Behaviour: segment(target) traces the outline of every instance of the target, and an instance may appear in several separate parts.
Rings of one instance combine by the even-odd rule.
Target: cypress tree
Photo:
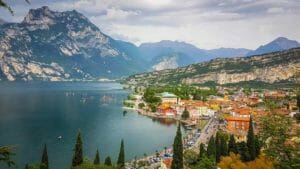
[[[109,156],[105,158],[105,163],[104,164],[108,166],[111,166],[112,164],[110,156]]]
[[[233,135],[230,135],[230,137],[228,145],[228,152],[230,152],[237,153],[237,151],[238,153],[237,148],[234,137]]]
[[[96,153],[94,160],[94,165],[99,165],[100,163],[100,158],[98,149],[97,148]]]
[[[74,152],[75,150],[72,161],[72,166],[74,167],[79,165],[83,163],[83,155],[82,142],[81,135],[80,130],[78,133],[76,142]]]
[[[125,166],[125,157],[124,142],[122,138],[121,143],[120,150],[117,163],[120,168],[124,168]]]
[[[45,143],[44,147],[41,161],[40,169],[49,169],[48,155],[47,150],[47,146]]]
[[[216,157],[216,145],[214,140],[214,136],[211,136],[211,137],[208,144],[207,151],[207,157],[208,157],[215,161]]]
[[[238,152],[240,154],[241,158],[241,160],[245,162],[250,161],[251,161],[251,159],[248,149],[247,145],[244,141],[242,142],[241,142],[237,144]]]
[[[253,128],[252,119],[250,116],[249,128],[247,136],[247,147],[249,152],[250,158],[250,160],[254,160],[256,156],[255,140],[255,139]]]
[[[225,136],[221,137],[220,143],[221,145],[220,146],[221,152],[221,156],[227,156],[228,154],[228,149],[227,145],[226,140],[224,137]]]
[[[29,169],[29,164],[27,163],[26,162],[25,169]]]
[[[216,155],[216,162],[219,162],[220,161],[221,153],[221,147],[220,134],[221,133],[217,132],[215,140]]]
[[[256,156],[257,158],[260,154],[260,150],[261,146],[259,140],[257,136],[255,136],[255,150]]]
[[[180,130],[181,125],[179,124],[177,128],[177,130],[173,145],[173,158],[171,166],[171,169],[183,169],[183,148],[182,139],[181,128]]]
[[[206,153],[205,148],[204,150],[204,145],[202,142],[200,145],[200,150],[199,157],[200,161]]]

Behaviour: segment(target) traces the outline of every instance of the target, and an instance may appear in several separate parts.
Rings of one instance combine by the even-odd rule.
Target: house
[[[177,115],[177,111],[170,107],[161,107],[161,106],[157,108],[158,113],[163,116],[168,116],[173,117]]]
[[[180,101],[180,98],[177,96],[171,93],[167,92],[162,92],[164,93],[161,93],[157,96],[161,98],[162,102],[163,103],[167,102],[172,103],[176,103],[177,105]]]

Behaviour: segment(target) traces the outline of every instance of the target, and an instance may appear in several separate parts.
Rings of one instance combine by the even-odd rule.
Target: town
[[[199,147],[201,143],[207,148],[210,138],[220,132],[234,137],[234,141],[238,143],[247,142],[247,135],[251,124],[253,128],[255,135],[258,135],[262,124],[263,117],[273,116],[278,114],[298,122],[290,127],[298,133],[300,128],[299,123],[300,118],[299,107],[299,94],[297,97],[297,90],[290,89],[270,90],[221,87],[214,88],[179,85],[180,86],[138,87],[131,87],[134,91],[124,102],[125,109],[127,108],[136,110],[140,114],[154,118],[167,118],[174,119],[182,123],[187,131],[187,135],[183,138],[184,150],[186,152],[190,151],[199,152]],[[160,153],[156,152],[155,155],[147,157],[139,161],[139,167],[134,160],[135,166],[132,168],[137,168],[145,166],[152,168],[168,169],[171,167],[172,155],[172,148],[166,149]],[[300,137],[296,134],[292,140],[298,144],[300,141]]]

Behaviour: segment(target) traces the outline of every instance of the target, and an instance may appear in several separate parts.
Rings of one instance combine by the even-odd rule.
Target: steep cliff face
[[[99,28],[92,23],[83,15],[75,10],[71,11],[59,12],[53,11],[46,7],[35,9],[31,9],[21,23],[5,23],[0,25],[0,78],[4,80],[14,81],[15,80],[75,80],[96,80],[100,78],[117,78],[144,70],[141,60],[134,56],[125,49],[123,44],[102,33]]]
[[[264,55],[240,58],[218,59],[203,63],[190,65],[182,68],[151,72],[152,73],[141,74],[130,76],[127,80],[127,84],[144,84],[167,83],[201,84],[212,81],[218,84],[237,83],[247,81],[259,81],[269,83],[273,83],[285,80],[294,82],[298,80],[296,76],[300,71],[300,48],[296,48],[280,52],[270,53]]]

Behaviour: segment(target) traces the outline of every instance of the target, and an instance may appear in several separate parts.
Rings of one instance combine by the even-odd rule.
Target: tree
[[[26,162],[25,169],[29,169],[29,164],[27,163]]]
[[[266,116],[261,118],[260,130],[259,135],[262,145],[264,148],[264,153],[268,157],[276,161],[275,165],[278,168],[284,169],[299,168],[300,158],[298,153],[299,151],[299,143],[293,141],[293,144],[289,144],[290,138],[294,135],[290,131],[292,130],[293,122],[290,118],[286,116],[281,114],[274,113],[270,116]]]
[[[214,136],[211,136],[208,144],[207,151],[207,157],[208,157],[214,160],[215,162],[216,158],[216,145],[214,140]]]
[[[255,154],[256,152],[255,157],[258,157],[260,154],[261,144],[258,137],[256,135],[255,137],[255,141],[254,139],[255,143]]]
[[[179,125],[178,125],[176,134],[173,145],[173,158],[171,166],[171,169],[183,169],[183,146],[182,141],[181,126],[179,122]]]
[[[120,168],[124,168],[125,166],[125,157],[124,142],[122,138],[121,143],[120,150],[118,158],[117,163]]]
[[[94,160],[94,165],[99,165],[100,163],[100,157],[98,149],[97,148],[96,153]]]
[[[183,156],[185,160],[189,165],[196,164],[198,159],[198,154],[193,150],[188,149],[190,150],[185,150],[183,154]]]
[[[220,149],[221,155],[222,156],[227,156],[228,154],[228,149],[226,141],[227,140],[223,137],[221,137],[220,143],[220,147],[221,151]]]
[[[242,161],[247,162],[245,161],[250,161],[251,159],[248,149],[248,146],[247,145],[244,141],[242,142],[237,143],[238,154],[240,154],[241,158]]]
[[[145,104],[143,103],[139,103],[138,106],[139,109],[141,109],[145,107]]]
[[[297,94],[296,98],[297,96],[297,105],[299,112],[300,110],[300,94]]]
[[[239,154],[235,154],[231,152],[230,151],[230,155],[229,156],[221,157],[221,160],[219,164],[218,165],[220,168],[225,169],[246,169],[246,164],[244,163],[240,160],[240,156]]]
[[[105,163],[104,164],[108,166],[111,166],[112,164],[110,156],[109,156],[105,158]]]
[[[201,160],[206,153],[205,149],[204,148],[204,144],[202,143],[201,142],[200,146],[199,159]]]
[[[181,116],[183,119],[188,119],[190,116],[188,111],[187,108],[185,108]]]
[[[74,152],[75,150],[72,161],[72,166],[74,167],[79,165],[83,163],[83,153],[82,142],[81,135],[80,130],[78,133],[76,142]]]
[[[15,162],[10,158],[14,155],[13,151],[13,148],[10,146],[0,146],[0,163],[4,162],[8,167],[14,166],[15,164]]]
[[[220,134],[221,133],[217,132],[215,140],[216,155],[216,162],[219,162],[220,161],[221,153],[221,145]]]
[[[250,160],[254,160],[256,157],[255,139],[253,128],[252,117],[250,117],[249,127],[247,137],[247,145],[250,157],[249,161]]]
[[[207,157],[208,156],[204,155],[200,163],[199,169],[214,169],[215,167],[215,160],[212,159]]]
[[[45,143],[44,147],[41,161],[40,169],[49,169],[48,155],[47,150],[47,146]]]
[[[229,154],[230,152],[237,153],[237,148],[234,137],[233,135],[230,135],[230,137],[228,145],[228,150]]]

